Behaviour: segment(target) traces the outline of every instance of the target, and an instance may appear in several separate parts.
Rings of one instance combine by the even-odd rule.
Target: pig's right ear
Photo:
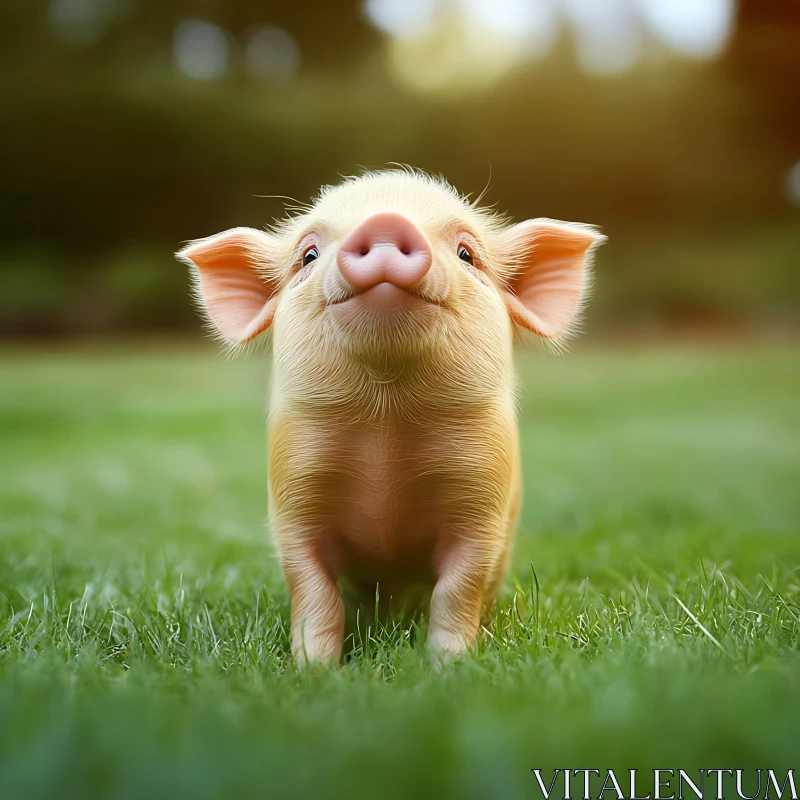
[[[274,239],[266,233],[251,228],[235,228],[207,238],[193,241],[175,256],[192,268],[197,295],[209,319],[222,339],[231,344],[242,344],[264,332],[271,325],[278,303],[278,283],[275,272],[277,249]]]

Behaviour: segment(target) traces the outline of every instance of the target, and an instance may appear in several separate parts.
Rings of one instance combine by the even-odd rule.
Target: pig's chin
[[[349,337],[367,344],[379,344],[390,347],[393,342],[400,344],[409,338],[423,335],[430,327],[441,310],[438,304],[416,293],[399,288],[385,281],[366,291],[352,295],[340,301],[327,304],[328,311],[336,327]]]

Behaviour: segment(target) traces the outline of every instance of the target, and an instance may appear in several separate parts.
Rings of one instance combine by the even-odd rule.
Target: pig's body
[[[352,407],[315,414],[288,408],[275,414],[270,437],[270,483],[275,530],[285,560],[309,546],[317,549],[326,570],[334,577],[345,577],[368,589],[377,583],[384,597],[398,595],[408,584],[433,583],[446,567],[450,553],[465,541],[484,549],[487,569],[498,576],[512,532],[519,491],[519,475],[515,425],[511,397],[503,405],[466,408],[429,407],[417,420],[390,410],[367,422],[351,420]],[[303,519],[302,531],[294,532],[291,520]]]
[[[331,604],[341,606],[333,585],[341,578],[349,579],[366,598],[374,597],[376,584],[381,597],[399,600],[408,586],[433,585],[445,575],[459,570],[458,586],[465,579],[481,586],[469,605],[433,595],[432,620],[442,617],[439,634],[435,624],[430,639],[446,652],[465,646],[449,619],[456,612],[470,615],[470,627],[477,629],[482,601],[494,594],[511,540],[518,502],[519,479],[509,323],[505,314],[498,319],[508,330],[506,355],[467,372],[444,358],[413,364],[376,364],[369,359],[350,362],[348,370],[331,372],[309,363],[307,375],[295,363],[284,372],[277,358],[270,427],[269,468],[273,528],[290,585],[307,573],[309,561],[318,560],[329,581]],[[314,383],[317,398],[310,404],[307,380]],[[331,650],[340,647],[339,633],[331,638]],[[276,354],[284,348],[280,334],[276,332]],[[334,615],[339,626],[344,611],[340,606]]]
[[[590,228],[538,219],[510,227],[467,204],[446,184],[411,172],[388,172],[363,176],[323,193],[310,211],[266,234],[241,228],[193,244],[181,255],[195,267],[199,293],[213,325],[229,342],[246,342],[271,325],[274,331],[274,369],[270,408],[269,471],[271,519],[292,598],[292,647],[297,662],[338,659],[343,641],[344,611],[338,583],[342,578],[371,593],[377,584],[381,597],[396,596],[413,583],[433,586],[428,645],[439,654],[457,654],[474,642],[482,609],[493,599],[506,562],[521,497],[512,357],[512,321],[551,339],[567,333],[585,297],[590,252],[601,238]]]

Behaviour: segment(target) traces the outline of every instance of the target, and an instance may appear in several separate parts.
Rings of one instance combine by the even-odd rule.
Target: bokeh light
[[[394,37],[401,37],[411,36],[423,32],[432,19],[437,6],[437,0],[366,0],[365,9],[368,18],[378,29]]]
[[[785,187],[787,197],[790,203],[800,207],[800,160],[789,170],[786,176]]]
[[[520,52],[527,56],[537,56],[545,54],[554,43],[557,30],[557,20],[553,3],[549,0],[497,0],[488,4],[485,0],[463,0],[464,9],[470,23],[480,28],[496,32],[522,45]]]
[[[227,69],[230,57],[230,44],[224,30],[218,26],[202,20],[186,20],[177,26],[173,39],[173,57],[180,71],[189,77],[199,80],[211,80],[221,77]]]
[[[49,19],[51,30],[59,40],[76,47],[88,47],[97,43],[110,23],[124,14],[129,8],[128,0],[51,0],[49,8]]]
[[[698,58],[709,58],[718,54],[724,47],[730,35],[733,23],[734,7],[733,0],[650,0],[638,0],[648,24],[652,26],[653,32],[677,53]]]
[[[250,35],[245,48],[245,57],[249,73],[255,77],[264,78],[277,83],[286,83],[294,77],[301,63],[301,55],[297,41],[284,29],[273,25],[256,28]]]
[[[648,53],[648,44],[659,44],[681,58],[707,59],[718,55],[727,44],[733,23],[734,0],[533,0],[365,0],[365,15],[376,27],[401,44],[389,49],[397,74],[410,86],[425,91],[457,91],[468,75],[473,89],[491,86],[515,66],[548,54],[562,34],[574,41],[576,61],[581,69],[592,75],[619,75],[632,70]]]
[[[615,0],[564,0],[564,5],[568,18],[575,30],[578,63],[587,73],[612,75],[625,72],[635,65],[642,52],[642,37],[631,4]]]

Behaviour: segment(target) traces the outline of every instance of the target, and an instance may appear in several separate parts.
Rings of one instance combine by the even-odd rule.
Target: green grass
[[[370,609],[363,609],[340,668],[299,675],[288,659],[288,596],[265,531],[264,356],[229,362],[209,350],[176,348],[10,351],[0,358],[0,797],[358,797],[538,797],[531,768],[797,768],[800,740],[800,362],[795,345],[773,344],[582,349],[563,357],[519,354],[525,389],[521,411],[526,499],[507,594],[475,653],[438,674],[429,668],[422,645],[425,623],[375,622]]]

